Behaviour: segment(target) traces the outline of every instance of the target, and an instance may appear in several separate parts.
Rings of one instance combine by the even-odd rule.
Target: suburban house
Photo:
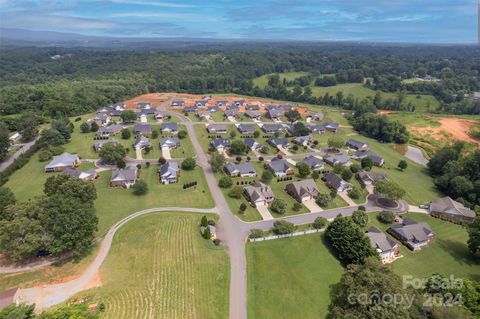
[[[227,104],[226,109],[227,110],[239,110],[239,106],[237,106],[233,104]]]
[[[138,148],[142,149],[147,148],[151,148],[151,146],[152,146],[150,141],[147,137],[140,135],[135,139],[134,144],[133,143],[134,148]]]
[[[292,105],[286,104],[282,105],[279,105],[277,108],[285,112],[288,111],[292,111],[296,109],[296,107]]]
[[[273,173],[275,177],[281,177],[289,175],[293,175],[294,173],[293,169],[288,165],[287,161],[283,159],[274,158],[268,163],[267,164],[267,168]]]
[[[376,182],[386,180],[387,178],[386,174],[376,172],[368,171],[370,172],[362,171],[358,173],[357,173],[356,177],[359,182],[364,186],[370,186],[375,184]]]
[[[337,175],[333,173],[325,173],[322,178],[326,185],[332,189],[338,190],[336,191],[338,192],[342,192],[350,190],[353,188],[353,185],[345,181]]]
[[[178,124],[175,122],[167,122],[161,124],[160,129],[163,134],[177,134],[178,132]]]
[[[135,104],[140,108],[144,109],[148,109],[151,108],[151,103],[149,102],[139,102]]]
[[[245,108],[246,111],[258,111],[260,110],[260,106],[255,104],[256,105],[247,105]]]
[[[211,113],[207,111],[201,110],[197,110],[196,112],[196,116],[201,119],[210,120],[211,118]]]
[[[135,134],[139,135],[140,134],[146,136],[151,136],[152,134],[152,129],[150,125],[148,124],[135,124],[134,129]]]
[[[12,288],[0,292],[0,310],[12,304],[20,302],[19,301],[18,295],[19,289],[19,288]]]
[[[208,100],[198,100],[196,101],[195,102],[195,106],[200,107],[204,107],[208,105]]]
[[[244,187],[244,192],[245,196],[250,203],[255,206],[266,206],[270,204],[274,199],[274,194],[271,187],[258,181],[251,185]]]
[[[334,133],[337,133],[340,127],[340,125],[338,123],[334,122],[329,122],[324,124],[325,128],[326,131]]]
[[[284,128],[281,124],[270,124],[266,123],[268,124],[263,124],[261,128],[265,133],[269,134],[273,134],[277,132],[281,132],[285,129]]]
[[[308,146],[313,144],[314,142],[313,138],[312,137],[307,135],[308,136],[298,136],[293,139],[293,143],[294,143],[301,146]]]
[[[184,107],[185,105],[185,101],[181,100],[174,100],[171,102],[171,106],[174,107]]]
[[[178,181],[178,177],[180,173],[180,170],[178,166],[178,163],[174,161],[168,161],[163,164],[159,166],[158,170],[160,182],[163,184],[170,184],[177,183]]]
[[[447,196],[436,200],[431,202],[429,209],[430,215],[434,216],[454,222],[466,222],[471,223],[475,220],[476,214],[473,210],[469,209],[459,202],[458,202]]]
[[[195,113],[198,109],[198,107],[196,106],[186,106],[188,107],[184,107],[183,110],[184,113]]]
[[[235,100],[233,104],[238,107],[243,106],[245,106],[247,104],[245,100]]]
[[[82,180],[86,180],[89,181],[94,180],[99,177],[98,176],[95,169],[91,169],[86,171],[82,171],[71,168],[68,168],[63,171],[64,174],[72,176]]]
[[[367,157],[371,158],[375,166],[382,166],[384,163],[384,159],[380,156],[373,152],[368,150],[366,151],[359,150],[361,151],[357,151],[352,157],[353,158],[361,161],[362,159]]]
[[[319,121],[323,120],[324,116],[325,115],[321,112],[317,112],[319,113],[309,113],[307,116],[307,118],[311,118],[310,119],[315,121]]]
[[[376,250],[379,255],[382,262],[385,263],[389,262],[396,258],[399,254],[399,245],[385,234],[375,227],[371,226],[366,233],[366,235],[369,239],[373,248]]]
[[[44,169],[45,173],[54,172],[59,172],[63,171],[68,168],[73,168],[77,166],[80,162],[80,159],[78,154],[70,154],[66,152],[62,154],[57,156],[53,156],[53,158],[50,163],[46,165]]]
[[[423,222],[421,223],[408,219],[404,219],[402,224],[395,224],[390,227],[387,232],[400,241],[410,249],[414,251],[420,250],[424,247],[433,242],[435,236],[432,230],[428,224]]]
[[[348,156],[342,153],[337,153],[339,154],[330,154],[323,157],[324,161],[328,164],[332,166],[339,164],[340,165],[346,166],[350,166],[352,164],[351,163]]]
[[[276,120],[280,120],[283,116],[283,110],[279,109],[269,109],[267,112],[267,117],[275,121]]]
[[[223,134],[227,133],[228,130],[226,125],[222,124],[211,124],[207,126],[207,129],[208,133],[213,134]]]
[[[255,170],[253,166],[250,162],[246,162],[236,163],[230,162],[225,165],[224,169],[227,174],[232,177],[254,177],[257,175]]]
[[[105,127],[101,127],[97,130],[96,135],[100,137],[107,137],[114,136],[118,134],[123,130],[123,126],[118,124],[114,124]]]
[[[154,118],[159,121],[160,120],[166,119],[169,118],[169,114],[168,116],[166,113],[159,111],[155,113]]]
[[[109,143],[117,144],[117,140],[113,139],[111,140],[104,140],[96,141],[93,146],[94,151],[98,153],[102,148],[105,145]]]
[[[110,181],[110,186],[113,187],[118,187],[131,188],[135,183],[137,179],[138,175],[138,171],[137,167],[133,166],[134,167],[128,167],[124,169],[116,169],[112,170],[112,175]]]
[[[238,117],[239,113],[238,109],[229,109],[225,111],[224,112],[224,116],[227,118],[234,118]]]
[[[206,111],[212,113],[220,112],[222,110],[217,106],[209,106]]]
[[[357,140],[353,139],[349,139],[346,143],[347,147],[359,151],[364,151],[368,150],[369,145],[367,143],[361,142]]]
[[[252,119],[256,119],[258,120],[262,117],[263,113],[259,111],[248,110],[243,114],[248,117]]]
[[[277,138],[271,137],[266,140],[266,142],[273,146],[277,148],[281,147],[284,148],[288,148],[290,144],[287,138]]]
[[[314,155],[310,155],[306,157],[302,160],[303,161],[297,162],[296,166],[299,167],[299,165],[303,163],[308,165],[309,166],[311,170],[320,170],[324,169],[324,165],[322,160],[317,157],[313,156]]]
[[[317,185],[313,179],[308,179],[290,183],[285,186],[285,191],[296,200],[300,203],[317,197],[319,193]]]
[[[215,149],[220,152],[222,152],[230,148],[230,144],[231,144],[229,139],[215,139],[211,141],[211,146]]]
[[[237,127],[238,131],[242,134],[253,134],[256,130],[257,126],[254,124],[239,124]]]
[[[222,100],[218,101],[214,104],[218,107],[222,107],[225,106],[225,108],[228,104],[228,101],[226,100]]]
[[[94,121],[97,125],[101,126],[105,126],[107,125],[111,122],[111,118],[108,114],[104,113],[97,113],[95,116],[90,119],[90,122]]]
[[[260,149],[262,146],[261,144],[257,142],[254,138],[245,138],[244,141],[248,148],[253,151],[256,150]]]
[[[326,130],[324,125],[308,124],[307,127],[310,131],[312,133],[324,134]]]
[[[167,148],[172,149],[176,148],[180,146],[180,142],[178,138],[169,137],[165,137],[165,138],[160,139],[159,144],[160,148]]]

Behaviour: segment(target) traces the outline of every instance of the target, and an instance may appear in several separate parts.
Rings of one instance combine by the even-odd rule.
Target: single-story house
[[[239,106],[237,106],[233,104],[227,104],[226,109],[229,110],[239,110]]]
[[[0,311],[4,308],[12,304],[19,302],[18,297],[19,288],[12,288],[0,292]]]
[[[258,111],[260,110],[260,106],[258,105],[247,105],[245,108],[246,111]]]
[[[160,129],[163,134],[177,134],[178,132],[178,123],[174,122],[167,122],[161,124]]]
[[[224,116],[227,118],[234,118],[238,117],[239,113],[238,109],[229,109],[224,111]]]
[[[63,171],[64,174],[72,176],[82,180],[86,180],[88,181],[96,179],[99,175],[97,174],[95,169],[91,169],[86,171],[81,171],[76,169],[70,168],[68,168]]]
[[[176,148],[180,146],[180,142],[178,138],[170,137],[166,137],[161,139],[160,138],[159,145],[160,148],[167,147],[170,149],[172,149]]]
[[[178,177],[180,173],[180,170],[178,166],[178,163],[174,161],[168,161],[164,163],[165,164],[159,166],[158,170],[160,182],[163,184],[168,184],[177,183],[178,181]]]
[[[154,118],[157,120],[161,120],[165,119],[169,117],[169,115],[163,112],[159,111],[157,113],[156,111]]]
[[[208,100],[196,100],[195,102],[195,106],[200,107],[204,107],[208,105]]]
[[[171,102],[171,106],[174,107],[184,107],[185,105],[185,101],[181,100],[174,100]]]
[[[221,124],[211,124],[207,126],[207,129],[208,133],[213,134],[223,134],[227,133],[228,130],[227,125]]]
[[[265,106],[265,110],[267,111],[275,109],[279,109],[279,106],[275,104],[269,104]]]
[[[109,114],[105,113],[98,113],[89,120],[92,121],[96,123],[96,124],[100,126],[104,126],[108,125],[111,121],[111,118]]]
[[[337,175],[333,173],[325,173],[322,178],[326,185],[332,189],[334,189],[338,191],[338,192],[342,192],[350,190],[353,188],[353,185],[345,181]]]
[[[306,126],[310,131],[312,133],[324,134],[326,131],[325,127],[324,125],[310,124]]]
[[[303,163],[308,165],[309,166],[311,170],[320,170],[324,169],[324,164],[322,160],[317,157],[313,156],[314,155],[310,155],[306,157],[302,160],[303,161],[297,162],[297,167],[299,167],[299,165]]]
[[[285,191],[296,200],[300,203],[317,197],[319,193],[317,185],[313,179],[308,179],[290,183],[285,186]]]
[[[54,172],[58,172],[63,171],[68,168],[73,168],[77,166],[80,162],[80,159],[78,154],[70,154],[66,152],[62,154],[57,156],[53,156],[53,158],[50,163],[46,165],[44,169],[45,173]]]
[[[317,112],[319,113],[309,113],[307,116],[307,118],[309,118],[315,121],[319,121],[323,120],[324,116],[325,115],[321,112]]]
[[[371,226],[366,233],[366,235],[369,239],[373,248],[376,250],[379,255],[382,262],[387,262],[391,260],[399,255],[399,245],[385,234],[375,227]]]
[[[293,143],[294,143],[301,146],[305,146],[312,145],[314,142],[313,138],[311,136],[307,135],[308,136],[298,136],[293,139]]]
[[[279,105],[278,108],[279,109],[285,112],[288,111],[292,111],[296,109],[296,107],[292,105],[288,104],[283,104],[285,105]]]
[[[111,116],[118,117],[120,117],[124,111],[122,110],[114,110],[111,112]]]
[[[368,171],[370,172],[362,171],[358,173],[357,173],[356,177],[363,186],[367,186],[374,185],[376,182],[386,180],[387,178],[386,174],[376,172]]]
[[[373,152],[368,150],[367,151],[363,151],[361,150],[359,151],[358,151],[353,155],[352,156],[353,159],[356,159],[361,161],[362,159],[367,157],[371,158],[375,166],[382,166],[384,163],[384,159],[380,156]]]
[[[466,222],[471,223],[475,220],[476,214],[473,210],[469,209],[459,202],[458,202],[447,196],[433,201],[431,203],[429,206],[429,211],[431,215],[435,216],[454,222]]]
[[[283,117],[284,113],[283,110],[279,109],[269,109],[267,112],[267,117],[273,120],[279,120]]]
[[[220,112],[222,110],[217,106],[209,106],[206,111],[212,113]]]
[[[245,106],[247,104],[245,100],[235,100],[233,104],[238,107],[243,106]]]
[[[267,164],[267,168],[273,173],[275,177],[281,177],[289,175],[293,175],[294,173],[293,169],[288,165],[287,161],[283,159],[274,158],[268,163]]]
[[[193,113],[197,112],[198,108],[197,106],[186,106],[188,107],[184,107],[183,110],[184,113]]]
[[[101,127],[97,130],[96,135],[102,137],[107,137],[114,136],[118,134],[122,131],[124,127],[121,125],[117,124],[113,124],[105,127]]]
[[[146,136],[151,136],[152,134],[152,127],[148,124],[143,124],[137,123],[139,124],[135,124],[134,129],[135,134],[139,135],[140,134]]]
[[[100,140],[95,142],[93,146],[94,151],[98,153],[102,148],[105,145],[109,143],[113,143],[114,144],[118,143],[117,140],[113,139],[111,140]]]
[[[231,144],[229,139],[215,139],[211,141],[211,146],[215,149],[220,152],[224,151],[230,148],[230,144]]]
[[[368,150],[369,145],[367,143],[361,142],[357,140],[353,139],[349,139],[346,143],[347,147],[359,151],[364,151]]]
[[[402,224],[395,224],[390,227],[387,232],[400,241],[410,249],[414,251],[420,250],[424,247],[433,242],[435,236],[432,230],[428,224],[423,222],[421,223],[408,219],[404,219]]]
[[[226,100],[221,100],[219,101],[218,101],[214,104],[218,107],[228,106],[226,105],[228,105],[228,101]]]
[[[133,166],[134,167],[128,167],[124,169],[116,169],[112,170],[112,175],[110,181],[110,186],[113,187],[118,187],[131,188],[135,183],[137,179],[138,175],[138,171],[137,167]]]
[[[281,132],[285,129],[284,128],[281,124],[270,124],[266,123],[268,124],[263,124],[261,128],[264,132],[268,134],[272,134],[277,132]]]
[[[257,126],[254,124],[239,124],[237,127],[238,131],[242,134],[253,134],[256,130]]]
[[[255,206],[266,206],[270,204],[274,199],[274,194],[271,187],[258,181],[251,185],[244,187],[244,192],[245,196],[249,202]]]
[[[245,112],[245,116],[246,116],[252,119],[260,119],[262,117],[263,113],[259,111],[248,110],[246,111]]]
[[[151,103],[149,102],[139,102],[135,104],[140,108],[146,109],[151,108]]]
[[[337,133],[340,127],[340,125],[338,123],[334,122],[329,122],[324,124],[325,128],[326,131],[334,133]]]
[[[196,116],[201,119],[210,120],[211,118],[211,113],[207,111],[203,110],[199,110],[197,111],[196,112]]]
[[[280,147],[284,148],[288,148],[290,144],[287,138],[277,138],[271,137],[266,140],[266,142],[273,146],[277,148]]]
[[[147,137],[140,135],[135,140],[133,144],[134,148],[141,148],[139,149],[149,148],[152,146],[150,141]]]
[[[257,175],[255,170],[253,166],[250,162],[245,162],[237,163],[229,162],[224,167],[225,171],[229,176],[234,177],[254,177]]]
[[[339,154],[329,154],[323,157],[324,161],[328,164],[332,166],[339,164],[344,166],[348,166],[352,164],[351,163],[348,156],[342,153],[337,153]]]
[[[244,141],[248,148],[253,151],[256,150],[260,149],[262,146],[261,144],[257,142],[254,138],[245,138]]]

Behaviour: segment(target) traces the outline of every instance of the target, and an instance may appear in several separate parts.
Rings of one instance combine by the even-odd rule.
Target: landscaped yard
[[[198,225],[202,214],[174,213],[159,213],[152,215],[140,217],[124,225],[115,236],[110,252],[100,270],[101,287],[78,294],[106,304],[105,318],[118,319],[145,318],[228,318],[229,282],[229,262],[228,257],[222,246],[218,247],[200,237]]]
[[[338,260],[329,251],[319,234],[247,244],[248,300],[248,318],[252,319],[277,318],[325,318],[330,302],[330,296],[334,285],[338,283],[343,272],[343,268]]]

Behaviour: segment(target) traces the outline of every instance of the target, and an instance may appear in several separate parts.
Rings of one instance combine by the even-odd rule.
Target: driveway
[[[348,195],[346,191],[342,192],[338,192],[337,195],[339,195],[348,205],[352,207],[353,206],[357,206],[357,205]]]
[[[307,201],[304,201],[303,203],[307,208],[311,212],[320,212],[324,210],[317,204],[316,205],[315,199],[311,199]]]
[[[136,153],[136,159],[139,160],[143,160],[142,151],[143,150],[139,147],[138,147],[135,149]]]
[[[288,150],[283,147],[279,146],[278,145],[278,150],[282,152],[283,153],[288,156],[292,155]]]
[[[40,136],[40,131],[38,137],[34,140],[24,144],[13,154],[0,163],[0,171],[2,171],[6,169],[9,165],[13,163],[13,161],[19,157],[20,155],[24,153],[33,146]]]
[[[261,216],[262,216],[263,220],[269,220],[273,219],[273,217],[269,211],[267,206],[265,206],[261,205],[263,206],[258,206],[256,207]]]
[[[169,160],[171,159],[170,148],[168,147],[162,147],[162,154],[163,158],[167,159],[165,160]]]

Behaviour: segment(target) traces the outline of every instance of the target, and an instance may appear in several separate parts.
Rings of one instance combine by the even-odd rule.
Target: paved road
[[[10,164],[12,164],[15,159],[17,159],[20,155],[24,153],[33,146],[39,137],[36,138],[36,139],[27,143],[23,144],[21,148],[18,150],[12,155],[0,163],[0,171],[2,171],[6,169]]]

